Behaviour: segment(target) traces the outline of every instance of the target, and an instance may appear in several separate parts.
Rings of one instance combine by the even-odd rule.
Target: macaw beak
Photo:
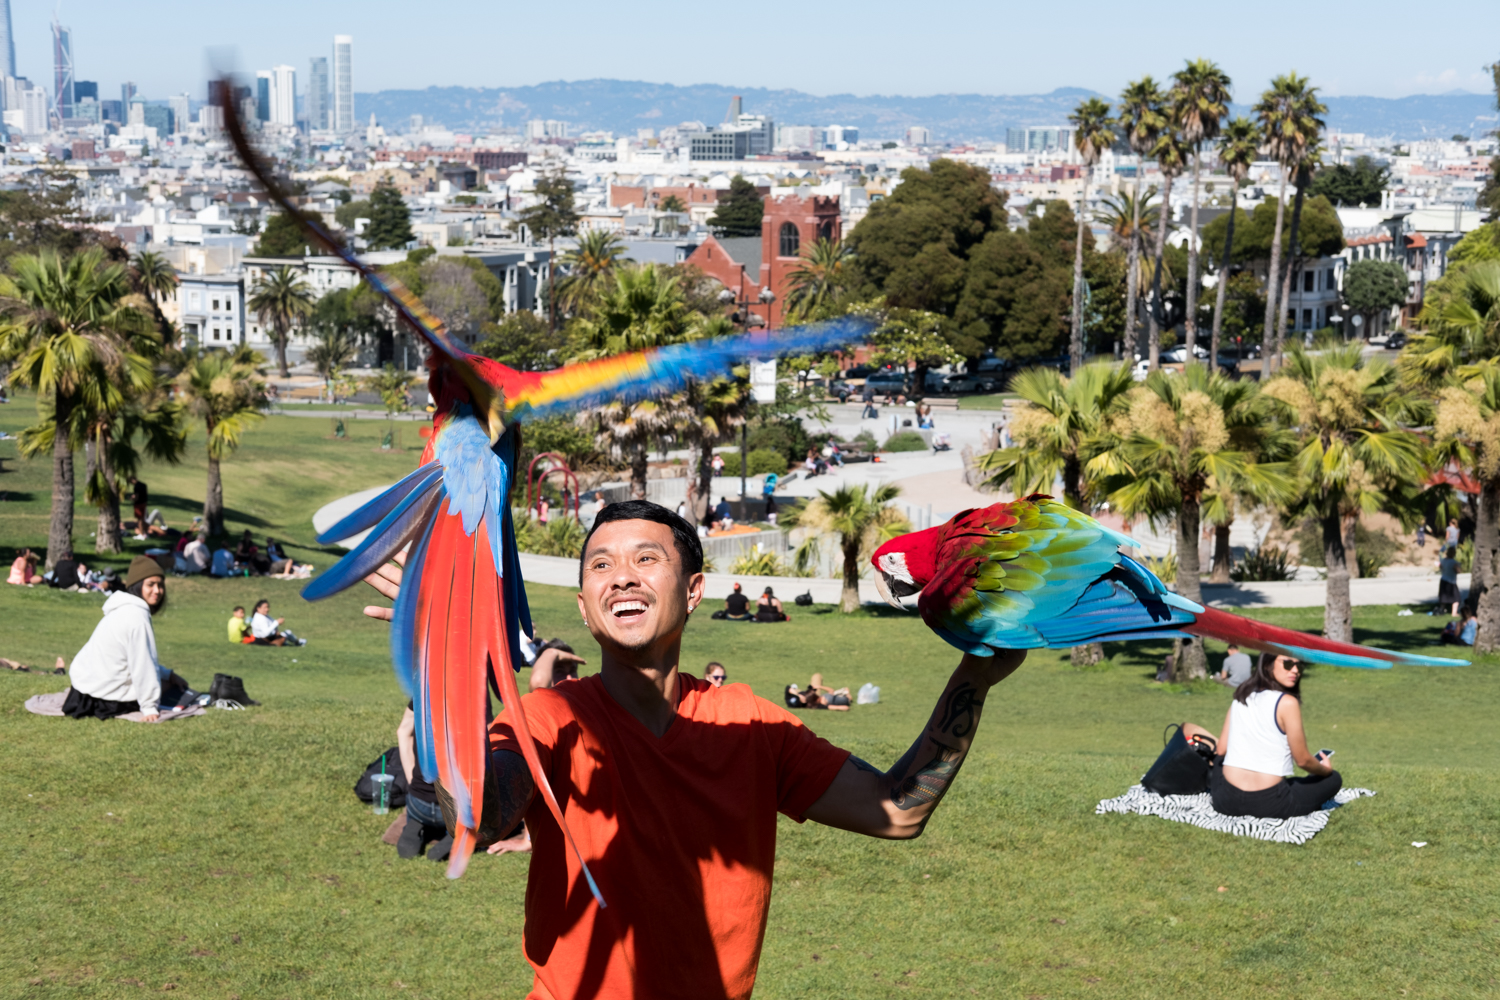
[[[898,610],[907,611],[911,610],[893,595],[890,578],[882,571],[877,570],[874,580],[877,589],[881,596],[889,605]]]

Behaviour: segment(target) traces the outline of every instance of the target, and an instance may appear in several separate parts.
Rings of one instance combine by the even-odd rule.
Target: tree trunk
[[[208,458],[208,475],[203,517],[209,537],[221,537],[224,532],[224,504],[222,483],[219,459],[210,454]]]
[[[1345,556],[1345,564],[1351,579],[1360,579],[1360,572],[1358,566],[1356,542],[1356,530],[1359,520],[1359,515],[1357,511],[1352,514],[1345,515],[1343,519],[1343,541]]]
[[[549,324],[549,331],[556,331],[555,289],[556,279],[555,236],[549,234],[549,254],[547,278]]]
[[[1219,355],[1223,313],[1226,301],[1234,233],[1234,216],[1237,209],[1237,183],[1231,176],[1231,211],[1228,219],[1225,245],[1219,270],[1219,276],[1211,335],[1210,358],[1211,371],[1217,368]]]
[[[1137,314],[1138,300],[1140,240],[1138,210],[1136,222],[1130,239],[1127,254],[1127,287],[1124,348],[1123,357],[1127,364],[1133,364],[1137,340]]]
[[[1336,511],[1320,520],[1327,578],[1325,604],[1324,636],[1328,639],[1352,643],[1352,618],[1349,575],[1344,544],[1343,517]]]
[[[1288,242],[1289,252],[1285,278],[1282,289],[1281,304],[1277,324],[1276,353],[1279,361],[1282,355],[1288,318],[1288,308],[1291,288],[1296,274],[1296,265],[1300,256],[1298,244],[1300,220],[1306,186],[1297,184]]]
[[[1231,522],[1215,525],[1214,532],[1215,533],[1210,582],[1217,584],[1226,584],[1231,582],[1232,554],[1230,543],[1230,534]]]
[[[289,369],[287,359],[287,343],[289,335],[287,331],[278,323],[275,328],[276,334],[276,352],[279,376],[283,378],[289,378]]]
[[[1153,288],[1149,314],[1149,343],[1148,348],[1149,370],[1154,372],[1159,369],[1161,325],[1165,318],[1165,313],[1162,295],[1162,268],[1170,213],[1171,175],[1164,175],[1163,197],[1159,215],[1158,230],[1154,251]]]
[[[1083,247],[1086,219],[1086,204],[1088,185],[1093,167],[1087,167],[1082,197],[1079,205],[1074,264],[1070,348],[1070,361],[1072,372],[1077,373],[1083,365],[1083,312],[1084,302]]]
[[[1495,585],[1500,579],[1500,479],[1481,480],[1481,489],[1474,541],[1474,557],[1470,595],[1471,602],[1477,599],[1478,626],[1474,649],[1476,653],[1488,653],[1500,649],[1500,586]]]
[[[631,446],[630,459],[631,481],[631,498],[635,500],[646,500],[647,494],[648,453],[646,441],[639,441]]]
[[[98,461],[105,489],[105,495],[98,511],[95,551],[101,553],[118,553],[122,551],[120,501],[115,472],[109,457],[109,441],[107,435],[101,435],[96,447]]]
[[[1185,359],[1188,363],[1193,360],[1197,332],[1196,319],[1198,262],[1199,253],[1198,244],[1199,194],[1201,167],[1201,153],[1195,149],[1194,156],[1193,189],[1191,206],[1186,285],[1185,340]],[[1212,357],[1209,365],[1212,372]]]
[[[73,556],[72,544],[75,486],[74,459],[68,432],[73,407],[70,401],[58,396],[55,402],[55,426],[53,456],[53,483],[47,555],[45,565],[47,569],[53,568],[58,561]]]
[[[1274,305],[1278,300],[1278,282],[1280,263],[1281,236],[1283,227],[1286,174],[1283,167],[1270,252],[1270,259],[1267,273],[1266,310],[1263,327],[1262,360],[1262,382],[1269,380],[1275,333]]]
[[[842,547],[844,560],[843,573],[843,583],[840,606],[840,611],[847,614],[858,611],[861,605],[858,588],[860,570],[859,547],[859,535],[846,537],[842,540]]]
[[[1179,595],[1196,603],[1202,604],[1199,540],[1201,521],[1200,502],[1195,498],[1184,497],[1177,516],[1178,536],[1178,562],[1176,590]],[[1178,646],[1173,669],[1173,680],[1179,682],[1207,678],[1207,661],[1202,639],[1194,637],[1190,642]]]
[[[1064,461],[1062,476],[1065,502],[1076,510],[1086,512],[1081,483],[1081,462],[1076,455],[1069,455]]]

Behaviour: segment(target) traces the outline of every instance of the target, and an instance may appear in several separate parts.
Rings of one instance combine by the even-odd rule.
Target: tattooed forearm
[[[935,803],[942,798],[961,766],[965,753],[963,749],[937,744],[938,752],[930,761],[917,771],[907,776],[891,793],[892,802],[900,809],[909,810]]]
[[[939,730],[959,738],[967,736],[974,727],[974,709],[983,705],[983,700],[979,698],[976,687],[969,683],[961,683],[949,692],[944,704]]]

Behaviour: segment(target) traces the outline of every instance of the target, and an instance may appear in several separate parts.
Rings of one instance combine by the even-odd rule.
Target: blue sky
[[[852,4],[751,5],[722,3],[688,4],[651,0],[530,4],[445,0],[441,3],[323,0],[260,0],[245,6],[162,0],[131,4],[111,0],[61,0],[61,20],[72,29],[78,77],[99,81],[102,97],[118,96],[120,82],[133,79],[147,98],[186,91],[202,99],[209,47],[233,45],[241,70],[287,63],[297,67],[301,88],[310,56],[327,55],[334,33],[354,35],[356,91],[441,85],[514,86],[553,80],[605,77],[677,84],[707,83],[796,89],[816,94],[1040,93],[1062,86],[1088,87],[1111,94],[1142,73],[1169,74],[1189,56],[1213,58],[1232,75],[1238,100],[1252,98],[1274,74],[1296,69],[1331,95],[1398,96],[1491,88],[1482,67],[1500,57],[1500,2],[1463,0],[1428,8],[1389,0],[1291,5],[1075,2],[1010,4],[957,0],[934,4],[877,0]],[[12,0],[19,73],[40,82],[51,78],[50,3]]]

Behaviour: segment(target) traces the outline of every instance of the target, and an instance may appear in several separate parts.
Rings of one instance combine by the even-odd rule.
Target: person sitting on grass
[[[783,622],[788,620],[781,601],[774,595],[773,587],[767,586],[757,602],[757,608],[755,620],[759,622]]]
[[[206,542],[206,533],[200,532],[193,536],[183,535],[187,539],[174,561],[176,571],[185,575],[195,575],[204,572],[210,564],[211,555]]]
[[[1222,664],[1220,672],[1213,676],[1215,680],[1236,689],[1243,683],[1249,679],[1253,670],[1253,665],[1249,656],[1241,651],[1237,645],[1230,644],[1227,649],[1227,654]]]
[[[1471,609],[1465,608],[1462,615],[1462,620],[1454,619],[1445,625],[1440,636],[1440,643],[1473,646],[1477,634],[1478,622],[1476,613]]]
[[[227,634],[229,642],[237,644],[252,644],[256,641],[246,617],[246,609],[242,606],[235,606],[227,625]]]
[[[731,506],[726,495],[722,496],[721,501],[714,509],[714,516],[720,531],[728,531],[734,526],[734,520]]]
[[[261,576],[266,575],[270,572],[270,559],[261,553],[259,549],[254,543],[250,532],[247,528],[243,533],[235,554],[237,564],[250,570],[253,575]]]
[[[211,560],[210,576],[217,578],[226,578],[238,575],[238,569],[233,551],[222,544],[219,549],[213,552]]]
[[[849,688],[832,689],[823,684],[823,679],[821,673],[813,673],[807,689],[810,694],[815,694],[824,707],[837,711],[847,711],[853,703]]]
[[[428,859],[435,861],[447,860],[453,841],[444,820],[433,784],[426,780],[417,764],[415,744],[415,720],[413,703],[409,701],[396,731],[398,752],[407,783],[407,794],[405,812],[406,821],[396,845],[398,856],[403,859],[414,859],[426,851]]]
[[[262,599],[256,603],[251,621],[251,628],[255,644],[278,646],[289,645],[305,646],[308,640],[299,638],[289,631],[280,629],[285,620],[281,618],[272,619],[270,615],[269,600]]]
[[[744,621],[751,619],[749,600],[742,592],[741,584],[737,582],[733,586],[732,593],[726,597],[724,608],[710,616],[716,619]]]
[[[525,897],[523,953],[534,969],[533,996],[632,996],[665,991],[688,997],[749,997],[753,991],[772,895],[780,813],[876,838],[900,840],[919,836],[949,789],[972,746],[987,695],[1024,661],[1025,650],[1002,650],[989,657],[964,655],[909,751],[886,773],[816,736],[791,712],[755,696],[748,684],[715,689],[679,667],[683,635],[690,615],[704,599],[703,549],[694,529],[663,506],[634,499],[610,505],[586,537],[580,562],[579,613],[601,650],[600,673],[522,696],[527,724],[557,799],[606,899],[607,911],[588,900],[581,869],[534,785],[507,706],[490,725],[490,753],[483,805],[484,825],[508,831],[524,817],[535,841]],[[387,600],[399,596],[403,572],[395,561],[383,564],[365,579]],[[364,614],[391,622],[391,608],[371,605]]]
[[[28,548],[22,550],[14,560],[8,578],[8,584],[17,585],[31,586],[44,581],[42,576],[36,572],[39,558]]]
[[[1213,808],[1223,815],[1283,819],[1310,814],[1339,792],[1343,780],[1322,754],[1310,754],[1303,726],[1300,697],[1301,665],[1291,657],[1262,653],[1253,676],[1236,690],[1216,744],[1217,752],[1208,778]],[[1181,731],[1188,740],[1199,734],[1213,738],[1213,734],[1199,726],[1185,723]],[[1292,777],[1294,764],[1308,772],[1306,777]]]
[[[101,619],[90,638],[74,658],[69,670],[70,687],[63,705],[64,714],[77,719],[91,718],[106,719],[139,711],[146,721],[157,721],[164,696],[172,704],[188,687],[182,679],[159,664],[151,619],[165,608],[167,598],[164,572],[154,558],[139,555],[130,563],[123,591],[117,592],[104,602]]]

